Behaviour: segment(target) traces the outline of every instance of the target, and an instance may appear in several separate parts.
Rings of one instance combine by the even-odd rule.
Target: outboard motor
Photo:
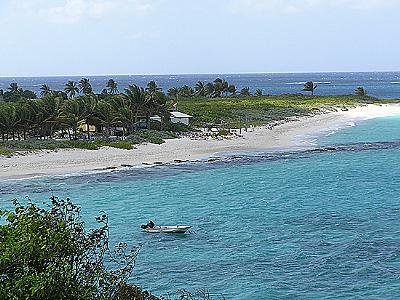
[[[148,228],[154,228],[155,225],[153,221],[150,221],[147,225]]]

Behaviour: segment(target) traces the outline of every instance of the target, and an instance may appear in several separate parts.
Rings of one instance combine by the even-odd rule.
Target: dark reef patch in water
[[[12,195],[18,193],[19,195],[27,193],[42,193],[51,190],[44,186],[50,181],[54,193],[61,191],[65,191],[69,184],[82,184],[84,185],[96,183],[119,182],[135,180],[142,180],[172,176],[178,175],[182,173],[192,173],[212,169],[228,167],[236,164],[245,165],[255,164],[267,161],[271,162],[304,159],[308,159],[314,155],[318,155],[326,153],[351,152],[358,152],[395,149],[400,149],[400,140],[396,141],[367,143],[357,143],[338,145],[333,145],[294,151],[261,152],[226,154],[215,155],[210,158],[198,161],[182,162],[171,164],[159,164],[139,168],[126,166],[122,169],[108,170],[105,172],[90,172],[73,175],[44,177],[27,180],[8,181],[0,182],[0,195]]]

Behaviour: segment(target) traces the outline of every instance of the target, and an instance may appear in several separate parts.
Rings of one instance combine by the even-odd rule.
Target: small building
[[[84,124],[79,125],[78,130],[79,130],[85,133],[88,131],[88,126],[86,123]],[[92,125],[89,125],[89,129],[90,133],[95,133],[96,131],[96,126]]]
[[[191,117],[192,119],[193,117],[184,113],[178,112],[179,111],[174,111],[172,112],[171,113],[171,122],[174,123],[182,123],[186,125],[189,125]]]

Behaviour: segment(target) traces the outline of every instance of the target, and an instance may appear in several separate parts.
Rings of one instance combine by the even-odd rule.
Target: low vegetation
[[[177,137],[177,135],[172,132],[164,132],[152,130],[140,130],[135,132],[131,135],[126,138],[126,141],[135,144],[145,143],[146,142],[156,144],[160,144],[164,143],[166,139],[172,139]]]
[[[15,153],[15,151],[9,149],[1,148],[0,149],[0,155],[10,155]]]
[[[226,123],[233,126],[237,126],[244,123],[258,125],[281,120],[292,117],[312,115],[322,111],[328,111],[337,110],[380,101],[380,100],[370,97],[360,97],[351,95],[337,96],[309,96],[301,94],[285,94],[287,95],[265,96],[241,96],[214,98],[199,97],[182,99],[179,103],[179,110],[193,116],[193,121],[195,125],[201,126],[205,123]]]
[[[159,131],[151,130],[138,130],[124,140],[111,141],[104,139],[100,139],[92,141],[76,140],[61,140],[63,141],[47,139],[49,140],[38,140],[34,139],[26,140],[11,140],[3,142],[0,142],[0,155],[10,155],[18,151],[51,150],[73,148],[91,150],[97,150],[102,147],[110,147],[128,150],[133,149],[135,145],[142,143],[146,143],[161,144],[165,142],[165,139],[170,139],[178,137],[172,132]]]

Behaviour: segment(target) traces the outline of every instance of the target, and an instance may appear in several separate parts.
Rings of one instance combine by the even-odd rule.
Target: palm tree
[[[110,132],[111,125],[115,122],[115,117],[114,110],[112,104],[112,102],[102,101],[100,102],[99,102],[96,108],[95,118],[97,123],[105,128],[106,136],[109,136]]]
[[[149,92],[147,95],[147,100],[144,106],[144,110],[146,114],[146,119],[147,129],[150,129],[151,123],[151,118],[150,120],[151,115],[153,115],[157,113],[161,115],[162,116],[166,114],[167,108],[167,104],[166,106],[167,100],[165,94],[160,91],[158,91],[158,92],[150,94]]]
[[[64,90],[65,92],[71,99],[75,97],[79,92],[79,90],[77,86],[76,82],[69,80],[66,84]]]
[[[17,109],[18,117],[20,121],[18,128],[22,133],[24,140],[26,139],[26,134],[29,129],[33,127],[34,120],[37,119],[37,115],[41,115],[39,114],[34,114],[34,112],[31,108],[31,103],[35,103],[37,101],[28,101],[24,100],[26,101],[20,101],[17,105]]]
[[[79,99],[72,99],[65,102],[62,111],[62,116],[66,125],[73,129],[73,133],[72,137],[70,134],[70,139],[77,139],[77,130],[79,126],[80,125],[84,123],[86,119],[86,109],[83,102]]]
[[[122,126],[123,132],[123,136],[125,136],[125,129],[128,128],[132,128],[135,123],[135,114],[132,109],[131,106],[130,102],[126,98],[121,95],[121,96],[114,97],[110,99],[108,103],[110,103],[111,109],[112,121],[114,125],[118,124]]]
[[[14,83],[11,83],[8,89],[11,93],[18,93],[20,90],[20,88],[19,88],[17,83],[13,82]]]
[[[209,97],[213,97],[214,93],[214,85],[211,83],[207,83],[205,86],[205,96]]]
[[[93,93],[93,91],[92,87],[88,78],[82,78],[79,82],[79,88],[83,95],[89,95]]]
[[[231,95],[236,95],[237,91],[237,89],[235,85],[229,85],[228,90],[229,93],[231,93]]]
[[[150,94],[154,94],[158,92],[161,92],[162,90],[162,88],[158,87],[155,81],[151,81],[147,84],[146,91]]]
[[[187,85],[185,85],[180,88],[179,89],[178,95],[184,97],[191,97],[194,93],[194,92],[193,88]]]
[[[145,90],[143,88],[133,84],[134,85],[130,85],[125,89],[125,93],[122,94],[122,96],[128,106],[128,107],[131,111],[134,118],[130,120],[131,122],[130,127],[131,125],[131,131],[136,130],[137,130],[139,113],[143,112],[144,106],[145,106],[148,99],[147,99]]]
[[[179,89],[177,87],[173,87],[169,89],[168,88],[167,94],[168,96],[173,98],[177,98],[179,94]]]
[[[8,135],[11,131],[12,135],[12,138],[14,141],[15,137],[15,132],[18,127],[21,120],[19,119],[17,108],[15,104],[10,103],[6,105],[2,105],[2,109],[0,111],[1,115],[0,116],[0,127],[2,131],[2,134],[3,140],[8,139]]]
[[[205,86],[203,82],[202,81],[198,81],[195,86],[195,95],[197,96],[201,96],[201,97],[205,96]]]
[[[43,84],[40,89],[41,90],[40,94],[42,98],[43,97],[49,95],[51,93],[51,89],[50,88],[47,84]]]
[[[229,85],[227,81],[223,80],[222,79],[221,85],[222,91],[225,95],[226,97],[229,89]]]
[[[218,78],[214,80],[214,93],[215,97],[220,97],[224,87],[223,84],[223,80],[219,78]]]
[[[311,92],[312,95],[314,95],[314,91],[317,87],[317,85],[313,85],[315,84],[311,81],[307,82],[304,85],[303,91],[307,91]]]
[[[262,89],[257,89],[255,95],[259,97],[263,96],[263,92]]]
[[[85,121],[87,128],[87,139],[90,140],[90,125],[96,122],[96,116],[95,116],[97,108],[97,98],[93,95],[88,95],[90,96],[85,96],[81,98],[82,104],[84,106],[85,112]]]
[[[47,126],[48,126],[50,139],[53,135],[54,128],[59,122],[60,115],[61,111],[61,100],[60,98],[50,94],[45,96],[42,100],[41,110],[42,118],[43,118],[42,123]]]
[[[355,91],[355,95],[358,96],[362,97],[367,95],[367,91],[362,87],[358,87]]]
[[[251,96],[251,95],[249,87],[245,87],[241,89],[240,94],[242,96]]]
[[[118,85],[113,79],[109,79],[106,85],[106,87],[109,93],[111,94],[115,94],[119,93],[118,86]]]
[[[44,123],[43,104],[43,100],[29,101],[25,100],[20,103],[18,108],[20,112],[19,113],[21,121],[20,124],[20,128],[22,131],[24,139],[26,139],[26,134],[29,132],[34,135],[45,137],[45,130],[46,124]]]

